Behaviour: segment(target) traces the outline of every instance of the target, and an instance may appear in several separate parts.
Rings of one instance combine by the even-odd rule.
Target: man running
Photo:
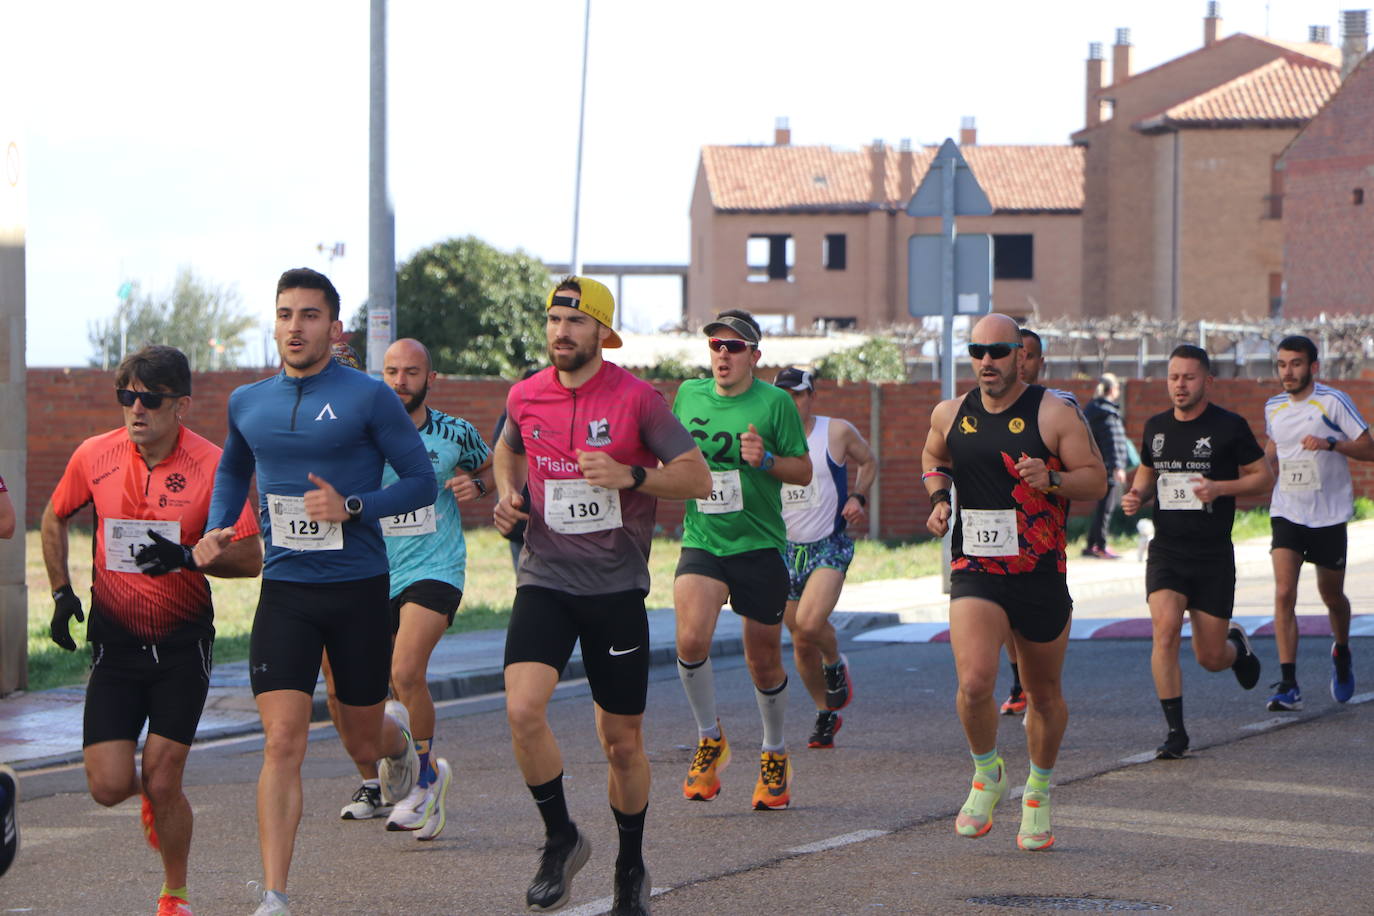
[[[259,838],[264,871],[261,903],[254,916],[290,916],[285,889],[302,807],[301,768],[306,750],[313,694],[324,649],[330,654],[337,693],[341,741],[356,765],[380,760],[383,793],[391,803],[407,796],[413,785],[419,760],[403,725],[383,713],[391,664],[387,558],[378,519],[419,510],[434,503],[437,487],[424,445],[398,397],[384,383],[334,362],[330,349],[342,332],[339,294],[326,276],[305,267],[284,272],[277,283],[275,335],[284,370],[271,378],[238,388],[230,397],[226,447],[218,469],[206,536],[197,549],[213,555],[223,542],[230,507],[242,503],[255,470],[267,547],[261,594],[250,641],[250,676],[266,739],[258,789]],[[398,483],[382,489],[382,470],[387,462],[399,474]]]
[[[813,375],[809,370],[784,368],[773,382],[791,395],[802,421],[812,465],[812,482],[804,486],[787,485],[782,488],[782,509],[787,531],[786,559],[790,584],[784,619],[792,636],[795,665],[817,708],[817,720],[807,747],[831,748],[843,720],[838,711],[848,706],[853,694],[847,658],[839,651],[835,630],[829,619],[837,603],[854,551],[854,543],[844,530],[863,521],[868,496],[878,473],[877,457],[861,434],[848,421],[814,414],[816,395]],[[851,459],[858,467],[854,491],[848,489],[847,466]]]
[[[82,603],[71,587],[67,540],[71,516],[93,503],[95,520],[90,617],[87,633],[93,659],[83,719],[83,754],[90,796],[101,805],[113,806],[142,793],[142,821],[149,843],[161,856],[165,876],[157,906],[158,916],[189,916],[187,873],[193,814],[183,790],[184,768],[208,692],[214,634],[212,597],[206,576],[255,577],[263,565],[256,516],[243,498],[225,509],[227,547],[214,559],[192,549],[205,527],[220,449],[181,424],[191,404],[191,371],[185,355],[173,347],[151,345],[126,357],[115,372],[115,394],[123,410],[124,426],[85,440],[73,453],[41,520],[42,549],[55,604],[50,630],[54,643],[74,652],[69,620],[84,621]],[[136,764],[137,740],[146,721],[148,728],[140,769]]]
[[[1252,689],[1259,679],[1260,664],[1243,629],[1232,621],[1235,585],[1235,564],[1231,534],[1237,497],[1260,496],[1274,483],[1263,453],[1244,418],[1209,402],[1210,360],[1204,349],[1188,344],[1177,346],[1169,358],[1167,382],[1173,408],[1151,417],[1145,425],[1141,457],[1131,488],[1123,495],[1122,510],[1130,517],[1153,496],[1159,501],[1154,520],[1156,535],[1150,542],[1146,573],[1146,592],[1153,625],[1152,674],[1168,729],[1165,742],[1156,749],[1157,759],[1183,758],[1190,743],[1184,724],[1179,656],[1182,622],[1186,611],[1191,619],[1193,652],[1199,664],[1209,672],[1231,668],[1244,690]]]
[[[1326,609],[1333,638],[1330,694],[1340,704],[1351,699],[1355,686],[1349,642],[1351,607],[1344,590],[1347,539],[1346,524],[1353,515],[1353,491],[1348,460],[1374,461],[1374,439],[1351,397],[1315,380],[1319,362],[1316,347],[1308,337],[1294,335],[1284,338],[1278,346],[1276,366],[1285,393],[1270,398],[1265,407],[1268,463],[1278,473],[1270,504],[1272,536],[1271,558],[1275,577],[1275,632],[1281,675],[1267,707],[1270,711],[1300,710],[1303,702],[1296,677],[1296,657],[1299,635],[1295,611],[1299,576],[1304,560],[1315,566],[1318,590]]]
[[[674,585],[678,671],[697,725],[699,742],[682,789],[687,800],[711,801],[721,789],[720,776],[731,755],[718,718],[709,652],[719,614],[726,600],[743,619],[743,645],[763,725],[760,772],[751,801],[754,810],[778,810],[789,806],[791,766],[783,734],[787,679],[781,656],[781,632],[789,588],[788,571],[781,552],[787,544],[779,494],[783,484],[807,486],[813,478],[804,429],[792,399],[778,388],[753,377],[760,355],[760,327],[749,312],[732,308],[704,326],[711,353],[712,378],[687,380],[680,387],[672,410],[698,441],[714,479],[709,497],[688,503],[681,552]]]
[[[710,494],[710,477],[695,444],[652,386],[602,358],[602,349],[622,346],[613,328],[614,297],[601,282],[572,275],[559,281],[546,302],[546,337],[552,366],[512,386],[507,403],[507,422],[495,447],[496,527],[506,535],[521,521],[528,522],[504,656],[507,709],[515,758],[544,823],[546,838],[537,872],[526,893],[527,906],[536,911],[556,910],[571,898],[571,879],[590,857],[590,843],[569,817],[564,793],[562,755],[548,723],[548,704],[578,640],[595,706],[597,731],[609,764],[608,796],[619,835],[612,914],[632,916],[649,913],[650,881],[641,852],[651,772],[642,741],[649,666],[648,624],[644,601],[650,586],[648,563],[657,498],[683,499]],[[529,503],[521,496],[528,483]]]
[[[489,451],[476,429],[467,421],[426,406],[425,400],[436,377],[428,350],[417,340],[407,338],[393,342],[384,355],[383,380],[395,391],[420,434],[441,490],[433,506],[380,519],[390,567],[391,622],[393,637],[391,680],[395,694],[405,712],[391,708],[408,720],[419,761],[419,773],[413,790],[392,808],[386,823],[387,830],[415,831],[418,840],[433,840],[446,824],[445,802],[453,771],[445,758],[432,757],[436,718],[427,678],[428,659],[457,612],[465,582],[466,548],[457,502],[484,497],[487,488],[477,474],[487,467]],[[366,819],[385,813],[377,767],[371,760],[359,768],[364,782],[341,812],[342,819]],[[383,486],[390,486],[399,479],[389,464],[383,471]],[[338,706],[331,689],[331,713]]]
[[[975,766],[972,787],[954,825],[959,835],[976,839],[991,830],[994,809],[1009,782],[996,747],[998,712],[994,694],[999,651],[1011,631],[1029,700],[1025,724],[1030,764],[1016,844],[1024,850],[1046,850],[1054,844],[1050,811],[1050,780],[1069,715],[1060,687],[1072,605],[1065,577],[1065,510],[1069,499],[1098,499],[1105,490],[1105,470],[1092,448],[1087,428],[1073,408],[1038,385],[1027,385],[1018,374],[1025,355],[1015,321],[995,313],[976,323],[968,346],[979,387],[935,407],[922,459],[923,479],[933,507],[926,527],[939,538],[950,529],[950,481],[955,485],[961,502],[952,540],[950,639],[958,678],[957,707]]]

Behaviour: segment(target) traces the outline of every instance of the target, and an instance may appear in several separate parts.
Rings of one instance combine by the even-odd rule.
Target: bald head
[[[1021,381],[1020,371],[1024,358],[1019,327],[1014,320],[1005,315],[994,313],[983,318],[974,326],[969,339],[969,351],[974,372],[984,396],[998,399],[1017,392],[1013,389]]]
[[[390,345],[384,354],[383,379],[401,399],[406,410],[413,415],[421,410],[434,376],[430,354],[426,347],[416,339],[402,338]]]
[[[1011,317],[998,313],[991,313],[976,323],[970,335],[970,342],[977,343],[1020,342],[1020,326]]]
[[[428,349],[418,340],[411,338],[403,338],[397,340],[389,346],[384,356],[384,364],[391,361],[393,357],[408,364],[422,366],[424,375],[428,376],[432,369],[432,361]]]

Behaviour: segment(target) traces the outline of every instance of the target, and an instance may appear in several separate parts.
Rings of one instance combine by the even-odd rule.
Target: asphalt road
[[[1088,898],[1092,909],[1122,900],[1190,913],[1374,913],[1373,703],[1337,706],[1325,692],[1327,642],[1305,638],[1300,663],[1308,700],[1305,711],[1281,716],[1264,712],[1265,685],[1244,693],[1229,673],[1205,674],[1185,655],[1185,707],[1195,752],[1185,761],[1144,762],[1165,731],[1150,685],[1147,641],[1100,641],[1072,643],[1065,676],[1072,718],[1055,777],[1056,847],[1039,855],[1014,849],[1019,804],[1005,799],[992,832],[976,842],[956,837],[952,823],[972,771],[952,705],[953,669],[947,645],[853,646],[849,651],[858,690],[833,751],[807,750],[804,745],[814,714],[798,685],[790,693],[788,733],[796,767],[792,810],[765,813],[748,810],[760,723],[741,659],[717,665],[722,721],[736,753],[720,796],[711,803],[686,802],[679,793],[695,732],[673,668],[654,669],[646,734],[655,774],[646,841],[657,914],[997,913],[1005,906],[970,901],[999,895],[1045,906],[1050,898]],[[512,759],[499,695],[443,704],[437,748],[455,764],[447,830],[432,844],[383,830],[382,822],[342,822],[336,814],[356,786],[356,776],[330,727],[316,728],[306,766],[306,803],[289,890],[295,914],[496,914],[521,912],[542,831]],[[161,877],[157,858],[142,843],[136,802],[102,810],[87,797],[79,768],[23,774],[22,856],[0,883],[0,914],[150,914]],[[260,877],[254,809],[259,737],[195,747],[187,774],[197,818],[189,887],[198,916],[252,913],[244,882]],[[576,880],[568,913],[595,914],[608,908],[616,832],[605,800],[603,763],[584,684],[561,687],[551,713],[565,753],[570,809],[593,841],[593,858]],[[1016,786],[1024,780],[1027,762],[1019,719],[1006,718],[1000,743]],[[1374,676],[1374,640],[1356,640],[1357,673]],[[1258,640],[1256,650],[1272,664],[1273,640]]]

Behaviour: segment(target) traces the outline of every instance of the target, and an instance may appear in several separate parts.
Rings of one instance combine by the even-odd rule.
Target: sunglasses
[[[116,389],[116,397],[121,406],[128,408],[133,406],[136,401],[141,401],[147,410],[158,410],[163,404],[164,399],[173,399],[187,395],[151,392],[147,391],[136,391],[128,389]]]
[[[740,339],[725,339],[712,337],[708,339],[708,345],[711,351],[716,352],[722,351],[738,355],[755,346],[751,342]]]
[[[995,360],[1006,358],[1014,349],[1019,349],[1024,345],[1020,342],[999,342],[990,344],[982,344],[972,343],[968,344],[968,353],[975,360],[982,360],[986,354]]]

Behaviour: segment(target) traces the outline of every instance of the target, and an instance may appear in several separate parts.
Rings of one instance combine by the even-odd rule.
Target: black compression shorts
[[[1031,642],[1048,643],[1058,638],[1070,621],[1073,605],[1064,574],[1056,571],[1001,575],[960,570],[951,574],[951,600],[962,598],[979,598],[995,603],[1006,613],[1012,629]]]
[[[1346,569],[1347,539],[1347,525],[1343,523],[1336,525],[1313,528],[1297,524],[1287,519],[1275,516],[1271,518],[1271,549],[1287,549],[1298,553],[1304,561],[1319,567],[1337,571]]]
[[[115,647],[102,643],[91,643],[92,671],[86,691],[83,727],[83,747],[111,740],[137,741],[146,720],[149,732],[181,744],[190,745],[194,738],[207,696],[212,662],[212,640],[203,639],[179,646]]]
[[[1158,590],[1170,590],[1184,595],[1186,600],[1185,608],[1202,612],[1214,617],[1229,620],[1233,615],[1236,581],[1236,575],[1233,552],[1221,555],[1195,556],[1171,552],[1159,547],[1159,541],[1151,541],[1146,570],[1146,596]]]
[[[389,576],[383,575],[365,579],[332,583],[299,583],[264,578],[250,641],[250,676],[254,696],[271,690],[295,689],[312,695],[319,676],[322,650],[328,651],[337,698],[350,706],[371,706],[387,699],[392,644],[388,606]]]
[[[579,638],[586,675],[595,702],[608,713],[630,716],[643,714],[646,705],[649,662],[649,632],[643,592],[638,589],[603,595],[579,596],[528,584],[517,589],[507,633],[504,665],[537,661],[562,673]]]
[[[462,591],[449,583],[433,579],[421,579],[407,586],[395,597],[390,600],[391,625],[393,634],[399,630],[401,607],[405,604],[412,603],[446,617],[449,625],[453,623],[454,618],[462,598]]]
[[[782,623],[790,586],[790,579],[786,563],[780,550],[766,548],[722,557],[698,548],[682,548],[675,576],[690,574],[701,575],[725,583],[728,589],[731,607],[736,613],[767,625]]]

